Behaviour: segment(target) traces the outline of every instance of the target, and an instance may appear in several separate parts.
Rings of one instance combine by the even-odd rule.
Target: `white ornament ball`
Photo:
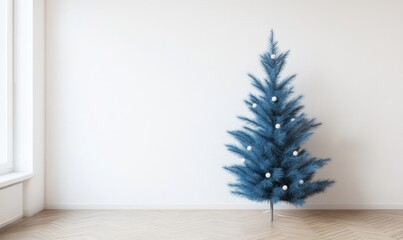
[[[247,160],[244,158],[242,158],[241,161],[243,163]]]
[[[291,122],[295,121],[295,118],[291,118]]]
[[[275,59],[276,57],[276,55],[274,54],[272,54],[270,55],[271,59]]]
[[[299,184],[301,185],[304,184],[304,180],[300,179],[302,180],[299,180]]]
[[[293,156],[298,156],[299,152],[295,150],[294,152],[293,150]]]
[[[255,108],[257,107],[257,104],[255,103],[253,103],[252,107]]]
[[[265,174],[266,179],[267,178],[270,178],[271,176],[271,174],[269,172]]]
[[[275,123],[275,128],[278,129],[282,126],[278,123],[276,125]]]
[[[282,188],[284,191],[288,189],[288,186],[286,185],[285,184]]]
[[[250,151],[252,150],[252,146],[247,146],[247,150]]]
[[[274,96],[270,99],[274,102],[278,101],[277,100],[277,97],[275,96]]]

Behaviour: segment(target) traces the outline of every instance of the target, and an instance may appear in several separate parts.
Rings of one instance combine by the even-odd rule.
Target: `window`
[[[1,0],[0,3],[0,175],[11,172],[13,167],[12,161],[13,157],[12,155],[13,151],[12,141],[13,133],[12,119],[13,115],[13,106],[12,102],[13,97],[12,93],[13,89],[13,67],[12,63],[13,61],[12,57],[13,50],[12,41],[13,11],[12,0]]]

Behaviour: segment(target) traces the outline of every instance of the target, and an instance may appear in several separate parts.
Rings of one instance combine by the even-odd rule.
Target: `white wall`
[[[46,119],[46,201],[49,208],[146,207],[252,207],[257,205],[231,196],[226,185],[232,178],[221,167],[237,161],[223,146],[231,140],[225,131],[242,125],[234,116],[247,112],[243,100],[251,89],[246,73],[251,72],[262,76],[258,55],[265,50],[270,29],[274,28],[283,50],[292,49],[286,73],[297,73],[296,91],[305,95],[306,111],[324,123],[307,146],[315,155],[334,158],[332,163],[320,171],[318,176],[334,178],[338,183],[326,192],[307,201],[309,207],[340,208],[386,208],[403,207],[403,165],[401,148],[403,132],[403,111],[401,107],[403,84],[403,14],[403,1],[273,1],[194,1],[54,0],[46,2],[46,56],[47,60]]]
[[[33,85],[31,90],[32,92],[32,143],[32,159],[33,177],[24,183],[23,193],[24,201],[23,209],[24,211],[24,216],[31,216],[43,210],[45,206],[45,0],[32,0],[33,21],[32,42],[32,79]],[[27,0],[18,0],[20,5],[27,4]]]

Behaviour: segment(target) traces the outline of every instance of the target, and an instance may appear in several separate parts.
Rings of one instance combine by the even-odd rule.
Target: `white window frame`
[[[13,171],[13,90],[13,29],[13,0],[6,0],[6,60],[6,68],[7,90],[7,130],[6,134],[7,138],[7,142],[6,163],[0,164],[0,176]]]
[[[12,98],[13,102],[12,123],[12,171],[8,173],[0,175],[0,190],[7,188],[20,182],[24,182],[24,201],[24,208],[30,209],[34,207],[40,208],[35,201],[31,202],[29,199],[34,197],[31,187],[35,187],[39,188],[44,181],[44,141],[45,94],[44,90],[45,68],[44,56],[45,52],[44,38],[45,16],[44,12],[45,8],[45,0],[0,0],[1,1],[9,1],[13,3],[12,33],[12,68],[13,94]]]

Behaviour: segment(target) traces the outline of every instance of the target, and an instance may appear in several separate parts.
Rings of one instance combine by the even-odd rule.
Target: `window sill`
[[[2,189],[23,181],[27,180],[33,176],[33,173],[29,172],[12,172],[0,176],[0,189]]]

